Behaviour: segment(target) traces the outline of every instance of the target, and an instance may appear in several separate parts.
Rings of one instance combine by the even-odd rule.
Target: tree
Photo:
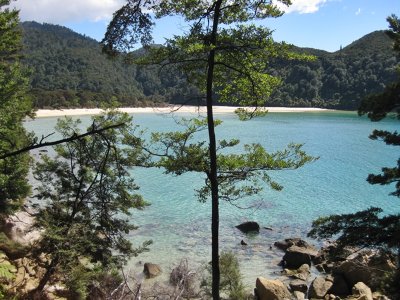
[[[337,215],[321,218],[313,222],[312,229],[309,234],[311,237],[326,238],[336,236],[340,247],[339,248],[347,245],[371,248],[378,248],[386,250],[398,250],[398,261],[400,265],[400,214],[393,215],[381,216],[382,209],[378,208],[371,208],[353,214]],[[386,117],[388,113],[395,113],[400,120],[400,79],[395,83],[387,85],[383,93],[366,98],[362,103],[359,109],[359,115],[367,114],[372,121],[378,121]],[[395,183],[395,191],[390,194],[400,198],[400,158],[396,166],[391,168],[386,167],[382,169],[382,174],[370,174],[367,179],[368,183],[386,185]],[[374,130],[370,137],[374,140],[378,139],[383,140],[387,145],[400,146],[400,136],[398,132],[391,132],[379,130]],[[400,19],[393,14],[388,20],[391,30],[387,32],[394,42],[394,48],[400,56]],[[363,232],[362,236],[359,232]]]
[[[135,228],[131,222],[124,217],[130,215],[130,208],[143,209],[147,204],[136,192],[137,188],[127,168],[142,162],[143,157],[137,149],[125,147],[125,140],[129,139],[134,129],[130,126],[132,119],[126,115],[112,111],[94,118],[88,131],[94,131],[98,128],[111,128],[106,131],[102,131],[55,146],[56,157],[42,156],[42,161],[37,163],[34,173],[35,178],[40,182],[37,192],[37,199],[47,201],[40,206],[36,219],[36,227],[42,230],[41,237],[31,255],[46,270],[36,289],[31,294],[40,293],[48,282],[54,279],[55,273],[74,293],[78,290],[77,286],[86,287],[82,282],[96,275],[96,271],[108,271],[122,267],[130,255],[136,255],[142,250],[146,250],[148,242],[135,250],[124,235]],[[64,138],[80,134],[78,128],[80,122],[68,118],[58,121],[57,129]],[[83,291],[81,295],[75,295],[74,298],[83,298]],[[126,124],[113,128],[112,124]],[[43,253],[47,259],[42,261]]]
[[[28,82],[28,76],[27,71],[21,66],[21,53],[22,45],[18,11],[7,7],[11,2],[8,0],[0,0],[0,155],[4,153],[10,152],[23,146],[30,139],[22,124],[23,119],[27,116],[32,114],[31,103],[26,93]],[[0,161],[0,214],[8,214],[18,209],[21,205],[21,199],[27,196],[30,190],[27,180],[27,176],[29,169],[29,155],[25,154],[18,157],[11,157]]]
[[[205,123],[188,125],[189,132],[182,134],[190,137],[198,126],[207,128],[209,145],[198,144],[193,149],[189,146],[182,155],[175,153],[177,157],[170,157],[171,167],[176,174],[192,170],[183,163],[199,159],[199,166],[193,170],[206,172],[207,178],[205,194],[210,194],[212,203],[212,289],[213,299],[219,299],[219,284],[220,280],[219,263],[219,201],[222,195],[220,189],[224,183],[221,174],[226,170],[218,167],[222,160],[217,158],[217,147],[225,148],[237,144],[237,141],[223,142],[218,146],[215,134],[215,122],[213,114],[213,106],[217,100],[221,103],[227,102],[242,106],[253,106],[253,110],[239,109],[239,116],[244,120],[265,113],[262,109],[274,89],[280,84],[280,80],[267,73],[269,61],[273,57],[292,58],[300,56],[289,52],[287,45],[274,43],[271,37],[271,31],[263,27],[252,24],[255,20],[281,16],[282,12],[272,1],[256,0],[247,1],[239,0],[190,1],[186,0],[175,1],[171,0],[156,1],[152,0],[128,0],[126,4],[115,13],[102,42],[104,51],[112,55],[132,50],[139,42],[145,47],[147,56],[135,61],[144,64],[160,64],[163,72],[172,66],[185,73],[189,82],[199,89],[207,107],[207,117]],[[188,24],[189,28],[186,34],[168,39],[163,47],[149,47],[151,40],[151,30],[153,25],[152,12],[158,18],[175,15],[182,16]],[[245,163],[253,163],[259,167],[256,154],[265,150],[255,144],[249,147],[249,154],[237,166],[233,159],[229,165],[232,178],[245,181],[247,175]],[[186,145],[179,133],[169,136],[171,142]],[[279,0],[280,4],[289,5],[291,0]],[[167,143],[161,139],[160,143]]]

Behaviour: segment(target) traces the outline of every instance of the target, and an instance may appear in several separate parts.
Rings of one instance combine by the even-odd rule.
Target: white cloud
[[[69,1],[61,0],[18,0],[12,3],[16,8],[20,9],[20,17],[22,21],[31,20],[42,22],[57,23],[87,21],[94,21],[109,20],[114,12],[124,4],[124,0],[67,0]]]
[[[328,1],[329,0],[292,0],[292,5],[288,7],[280,3],[276,3],[281,9],[287,13],[296,12],[301,13],[299,14],[313,13],[317,12],[322,5]]]
[[[359,9],[355,12],[356,17],[357,16],[361,14],[361,8],[357,8]]]

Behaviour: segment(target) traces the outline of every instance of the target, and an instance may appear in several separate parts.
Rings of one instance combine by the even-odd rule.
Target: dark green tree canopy
[[[22,124],[24,118],[32,113],[30,100],[27,96],[28,74],[21,64],[21,51],[22,45],[18,11],[8,8],[10,0],[1,0],[0,3],[0,111],[0,154],[11,152],[16,149],[23,147],[30,139]],[[13,157],[6,159],[0,161],[0,213],[10,213],[21,205],[21,200],[28,195],[30,189],[26,179],[29,168],[29,155],[25,154],[18,157]]]

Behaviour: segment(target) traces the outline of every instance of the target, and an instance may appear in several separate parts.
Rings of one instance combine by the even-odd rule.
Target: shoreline
[[[168,106],[166,107],[128,107],[118,108],[119,111],[131,114],[140,113],[158,113],[160,114],[177,113],[206,114],[206,106]],[[36,111],[36,118],[54,117],[88,115],[94,115],[99,114],[104,110],[97,108],[80,108],[76,109],[40,109]],[[282,107],[265,107],[269,112],[276,113],[284,113],[323,112],[336,111],[331,109],[317,108],[304,108]],[[215,114],[233,113],[239,107],[233,106],[214,106],[213,108]]]

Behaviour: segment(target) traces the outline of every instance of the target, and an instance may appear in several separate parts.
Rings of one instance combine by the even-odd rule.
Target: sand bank
[[[159,107],[155,108],[149,107],[141,108],[143,107],[129,108],[120,108],[119,111],[126,112],[131,114],[140,113],[158,113],[162,114],[174,112],[175,113],[182,113],[205,114],[207,108],[203,106],[170,106],[168,107]],[[36,117],[40,118],[45,117],[54,117],[86,115],[93,115],[98,114],[102,112],[102,110],[97,108],[92,109],[59,109],[61,110],[39,109],[36,113]],[[326,109],[316,108],[306,108],[272,107],[268,107],[268,112],[311,112],[330,111]],[[218,114],[221,113],[232,113],[239,107],[227,106],[214,106],[214,113]]]

